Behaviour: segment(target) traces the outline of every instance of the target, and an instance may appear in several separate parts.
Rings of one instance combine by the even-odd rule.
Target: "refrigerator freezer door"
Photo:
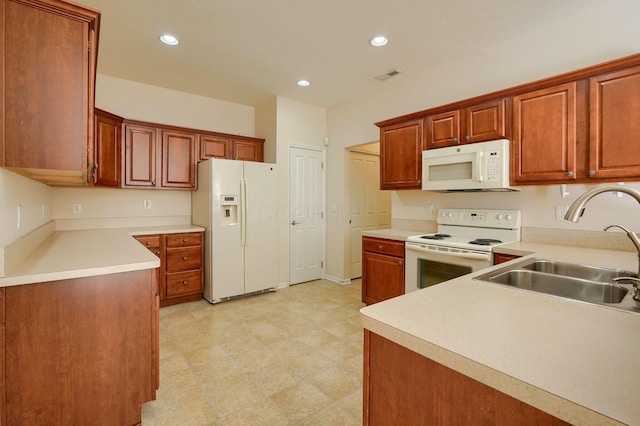
[[[231,160],[213,159],[209,160],[211,169],[211,208],[212,214],[210,232],[211,236],[209,264],[210,268],[207,274],[210,279],[209,285],[212,301],[218,299],[244,294],[244,261],[243,248],[241,244],[241,219],[238,213],[236,221],[230,221],[222,196],[236,196],[240,203],[241,186],[243,178],[243,168],[241,162]]]
[[[245,292],[249,293],[266,289],[276,287],[278,279],[277,272],[277,214],[278,210],[277,199],[277,181],[275,164],[252,162],[244,162],[244,178],[246,194],[246,204],[243,209],[246,213],[245,221],[246,225],[245,266]]]

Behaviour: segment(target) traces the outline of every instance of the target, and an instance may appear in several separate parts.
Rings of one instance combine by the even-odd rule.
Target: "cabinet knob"
[[[160,250],[159,250],[155,252],[157,255],[160,255]]]
[[[148,246],[151,244],[150,240],[149,242],[148,240],[145,244]]]
[[[469,141],[471,138],[468,134],[465,138],[466,141]]]
[[[574,173],[573,171],[569,171],[565,174],[567,174],[567,176],[571,177],[575,174]]]
[[[184,256],[183,259],[185,261],[189,258],[186,256]]]
[[[399,262],[400,267],[401,266],[405,263],[401,260]]]
[[[183,285],[187,285],[188,284],[188,280],[187,282],[186,280],[182,282]]]
[[[153,181],[151,182],[154,187],[156,184],[156,183],[157,182]]]
[[[181,241],[183,241],[185,243],[189,240],[185,238]]]
[[[596,174],[596,171],[594,170],[589,170],[589,172],[588,172],[590,176],[592,176]]]
[[[378,249],[383,249],[383,245],[378,245]]]
[[[458,138],[456,137],[454,137],[453,140],[453,142],[457,143],[458,142]]]
[[[191,183],[193,184],[190,186],[195,187],[195,183]]]

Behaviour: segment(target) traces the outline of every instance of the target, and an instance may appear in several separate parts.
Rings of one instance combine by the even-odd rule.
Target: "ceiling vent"
[[[401,71],[397,69],[394,69],[384,74],[376,76],[375,79],[380,81],[384,81],[401,73]]]

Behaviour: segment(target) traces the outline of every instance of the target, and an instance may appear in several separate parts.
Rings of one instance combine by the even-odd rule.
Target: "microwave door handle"
[[[476,152],[476,159],[475,163],[476,167],[475,174],[475,179],[477,182],[481,182],[484,180],[483,175],[483,162],[484,152],[480,151]]]

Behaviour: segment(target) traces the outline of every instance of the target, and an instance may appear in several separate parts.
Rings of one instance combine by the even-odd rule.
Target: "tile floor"
[[[165,308],[160,310],[160,386],[156,401],[145,404],[142,409],[142,426],[179,425],[341,425],[360,425],[362,418],[362,367],[363,339],[359,316],[361,293],[360,279],[345,286],[319,280],[264,294],[211,305],[204,300]]]

